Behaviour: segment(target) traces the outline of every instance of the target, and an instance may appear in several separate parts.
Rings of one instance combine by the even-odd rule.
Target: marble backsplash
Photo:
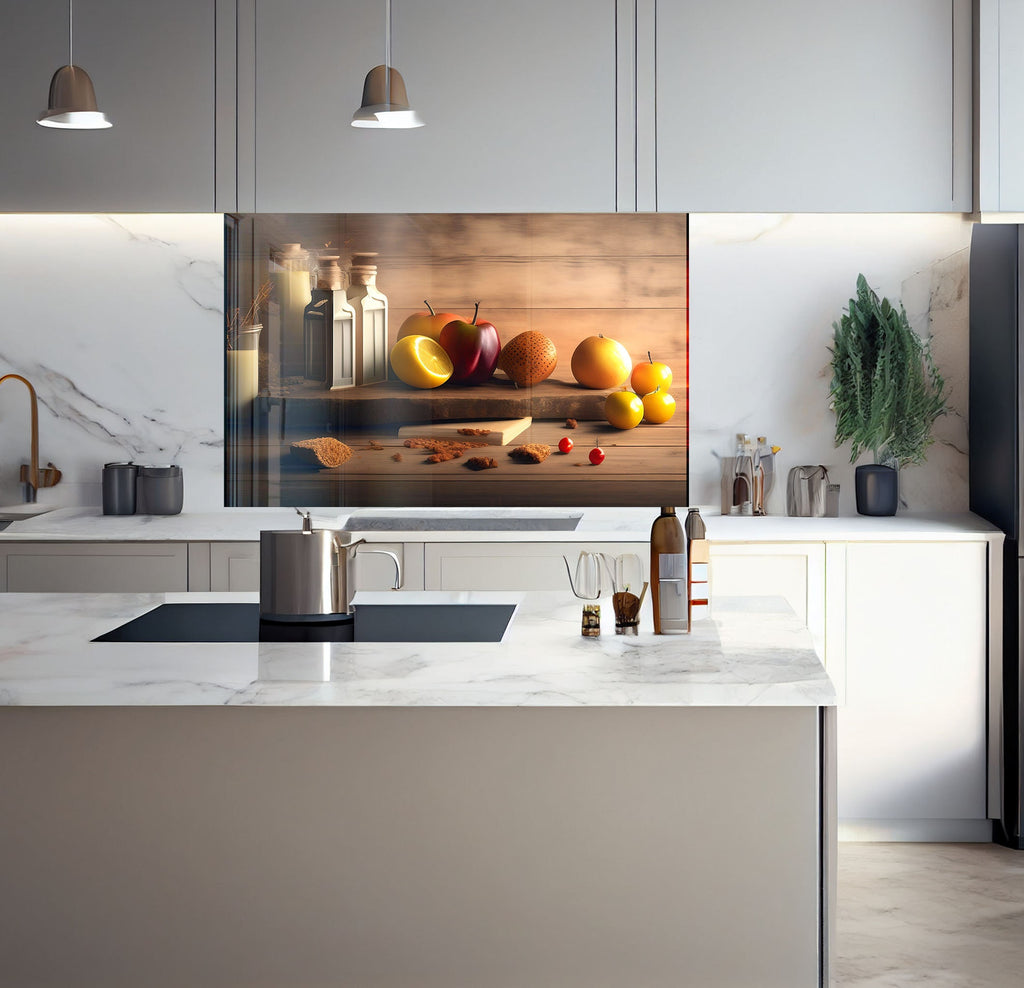
[[[13,371],[31,380],[39,396],[40,465],[52,461],[64,474],[59,486],[39,491],[39,502],[63,506],[100,504],[102,463],[127,459],[154,464],[178,463],[183,467],[186,511],[212,510],[223,504],[223,218],[219,215],[48,215],[0,215],[0,375]],[[23,385],[8,381],[0,390],[0,505],[20,501],[17,465],[29,459],[29,401]]]
[[[832,330],[854,293],[859,272],[879,295],[903,301],[912,327],[923,337],[931,337],[935,360],[947,383],[950,413],[938,420],[926,463],[901,470],[901,497],[912,511],[966,511],[968,507],[967,413],[968,391],[968,262],[971,224],[959,214],[690,214],[690,501],[717,511],[720,505],[720,471],[717,456],[732,456],[738,432],[764,436],[783,449],[777,458],[777,479],[768,503],[769,514],[785,514],[785,476],[794,465],[825,464],[832,481],[840,484],[840,514],[856,514],[850,447],[834,448],[834,415],[828,408]]]
[[[949,385],[953,413],[940,420],[927,463],[903,471],[902,494],[912,510],[967,510],[967,256],[971,225],[959,215],[715,215],[690,216],[690,503],[718,510],[718,455],[730,455],[737,431],[766,435],[782,448],[779,480],[768,504],[772,514],[785,513],[784,478],[793,464],[825,463],[842,490],[841,512],[853,514],[853,470],[848,451],[833,446],[833,418],[827,406],[831,328],[852,295],[860,271],[878,293],[903,300],[916,331],[932,337],[937,362]],[[223,506],[223,224],[220,215],[74,215],[0,215],[0,375],[13,371],[30,378],[40,394],[40,461],[52,460],[65,474],[60,486],[40,492],[41,502],[65,506],[100,504],[100,467],[111,460],[182,464],[185,478],[185,511],[212,511]],[[17,466],[28,457],[28,404],[25,389],[15,382],[0,387],[0,505],[18,501]]]

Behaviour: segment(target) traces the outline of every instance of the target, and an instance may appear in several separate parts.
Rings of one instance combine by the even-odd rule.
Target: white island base
[[[29,986],[351,986],[355,988],[677,988],[681,985],[797,988],[825,984],[828,854],[828,737],[833,708],[806,707],[480,708],[25,707],[4,709],[0,721],[4,838],[0,845],[0,942],[5,984]]]

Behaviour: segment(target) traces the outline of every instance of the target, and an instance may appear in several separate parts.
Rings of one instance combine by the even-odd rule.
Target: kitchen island
[[[493,643],[191,644],[92,643],[90,639],[167,600],[255,599],[246,595],[0,595],[4,643],[0,648],[0,789],[5,798],[0,944],[7,978],[18,985],[183,985],[523,986],[816,985],[827,983],[830,882],[834,847],[833,690],[804,627],[782,607],[763,600],[716,601],[715,616],[686,637],[614,636],[608,614],[602,638],[579,637],[580,604],[567,594],[448,594],[461,602],[511,598],[518,609],[502,641]]]

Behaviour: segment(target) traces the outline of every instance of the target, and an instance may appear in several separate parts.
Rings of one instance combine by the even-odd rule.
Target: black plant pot
[[[855,467],[856,508],[859,514],[870,516],[891,516],[896,514],[898,506],[898,471],[891,467],[878,464],[868,464]]]

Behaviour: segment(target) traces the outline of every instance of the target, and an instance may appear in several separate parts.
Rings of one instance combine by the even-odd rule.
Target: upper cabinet
[[[83,0],[74,9],[74,59],[93,79],[100,109],[113,121],[113,128],[95,131],[56,130],[39,126],[35,119],[46,106],[51,75],[69,60],[68,3],[64,0],[3,3],[4,24],[0,34],[0,62],[4,67],[4,98],[0,105],[0,130],[4,138],[0,158],[0,211],[211,211],[214,207],[214,82],[215,0],[183,0],[157,5],[130,0]]]
[[[300,0],[288,4],[275,0],[241,1],[239,5],[239,135],[238,210],[273,212],[397,212],[614,211],[616,202],[616,3],[581,0],[448,0],[433,3],[393,0],[392,64],[402,72],[412,104],[426,124],[415,130],[369,130],[350,127],[351,116],[359,105],[365,73],[384,60],[384,0]],[[255,79],[254,106],[246,105],[245,79]],[[246,65],[246,37],[254,38],[255,64]]]
[[[656,75],[657,209],[671,211],[969,211],[972,207],[971,168],[971,0],[859,0],[841,3],[814,0],[783,0],[759,4],[743,0],[661,0],[657,3]],[[1024,169],[1018,169],[1017,187],[1024,192]]]
[[[1024,213],[1024,0],[979,0],[975,54],[977,68],[976,113],[977,117],[976,174],[976,209],[982,213],[1005,212]]]

